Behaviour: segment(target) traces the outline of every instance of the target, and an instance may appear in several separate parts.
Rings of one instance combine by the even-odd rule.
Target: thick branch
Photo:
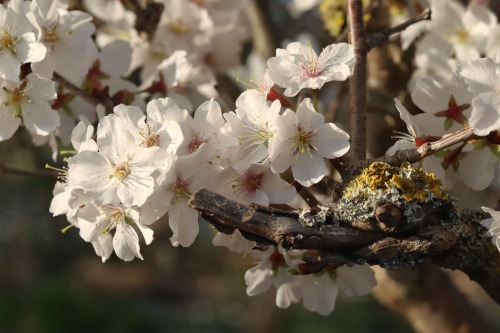
[[[423,224],[410,229],[406,227],[401,229],[389,228],[392,232],[371,230],[365,231],[348,226],[357,224],[352,221],[352,212],[342,212],[340,207],[330,206],[325,218],[314,226],[306,226],[304,221],[313,221],[314,217],[306,219],[302,218],[296,213],[284,212],[260,206],[246,206],[227,199],[217,194],[201,189],[191,199],[190,206],[198,211],[220,230],[228,232],[237,228],[247,237],[265,244],[279,244],[290,249],[315,249],[319,251],[322,264],[336,267],[347,262],[365,262],[395,269],[401,266],[413,265],[428,258],[441,267],[461,270],[483,287],[495,301],[500,302],[500,253],[486,235],[486,229],[481,226],[479,222],[488,216],[483,212],[459,209],[449,205],[443,207],[443,212],[432,211],[426,216],[419,217]],[[388,221],[381,214],[381,221]],[[329,256],[332,261],[328,264]]]
[[[427,9],[423,11],[420,15],[410,19],[394,27],[385,30],[380,32],[369,34],[367,38],[367,43],[368,51],[383,44],[387,42],[391,36],[397,33],[401,32],[410,26],[416,23],[422,21],[431,19],[431,11],[428,7]]]
[[[350,107],[351,147],[350,156],[351,162],[362,160],[366,158],[366,98],[367,94],[366,83],[366,68],[367,48],[365,27],[363,17],[362,0],[348,0],[348,15],[349,33],[350,41],[353,46],[356,59],[353,71],[353,75],[350,80],[349,84],[351,99]]]

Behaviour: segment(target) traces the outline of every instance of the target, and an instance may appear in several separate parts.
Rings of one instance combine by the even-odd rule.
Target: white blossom
[[[38,62],[44,59],[47,51],[45,46],[37,40],[35,33],[35,28],[32,23],[34,20],[33,15],[29,10],[29,3],[21,0],[11,0],[6,7],[0,4],[0,72],[5,79],[13,81],[19,80],[20,70],[21,64]]]
[[[60,121],[58,113],[51,108],[48,102],[56,98],[56,94],[53,82],[34,73],[31,73],[24,79],[20,81],[11,81],[0,78],[0,102],[2,106],[0,109],[0,141],[9,139],[15,132],[22,122],[33,135],[47,136],[56,129]]]
[[[80,236],[86,241],[96,243],[94,246],[96,253],[102,257],[103,262],[108,259],[111,251],[107,250],[112,247],[118,257],[125,261],[131,261],[136,257],[143,259],[142,255],[140,254],[139,237],[134,227],[138,228],[145,240],[146,244],[150,244],[153,239],[153,231],[148,227],[139,222],[139,211],[135,208],[127,208],[120,205],[101,205],[87,204],[77,213],[78,227],[80,230]],[[113,229],[116,229],[112,239],[108,236]]]
[[[488,228],[488,234],[492,237],[492,241],[497,247],[500,252],[500,212],[497,211],[487,207],[482,207],[483,210],[491,215],[491,218],[486,219],[481,221],[481,223],[484,227]]]
[[[96,46],[91,37],[95,30],[94,26],[91,22],[92,18],[89,14],[79,11],[69,11],[63,8],[59,7],[57,1],[47,0],[33,0],[31,9],[35,15],[36,21],[39,27],[40,41],[44,44],[47,49],[47,54],[42,61],[31,65],[34,71],[45,77],[51,78],[54,71],[65,77],[73,82],[79,82],[86,73],[90,66],[91,60],[97,52]]]
[[[263,162],[268,156],[268,149],[269,139],[273,136],[276,131],[276,120],[280,111],[280,102],[276,101],[270,104],[266,101],[266,97],[252,89],[246,91],[240,95],[236,101],[236,110],[225,114],[227,134],[237,139],[239,143],[239,145],[231,149],[231,159],[232,167],[240,173],[243,173],[251,164]]]
[[[216,191],[228,198],[245,204],[249,204],[253,203],[265,206],[272,204],[283,204],[290,203],[294,198],[296,194],[295,188],[283,180],[276,174],[271,171],[269,167],[255,164],[247,169],[243,174],[240,174],[230,167],[226,168],[219,173],[215,179],[215,184],[218,184]]]
[[[464,60],[477,59],[484,52],[487,38],[496,26],[497,22],[496,16],[485,6],[472,4],[466,8],[458,1],[433,1],[431,6],[432,10],[432,15],[433,33],[438,35],[453,46],[454,52],[457,59]]]
[[[199,147],[197,151],[191,154],[177,158],[170,169],[157,178],[157,185],[154,189],[154,193],[150,196],[146,202],[141,208],[141,222],[145,224],[149,224],[154,222],[164,215],[168,213],[170,227],[174,234],[170,239],[173,246],[181,246],[186,247],[191,246],[197,236],[199,231],[198,218],[198,212],[188,206],[188,201],[192,195],[199,189],[209,187],[215,171],[208,163],[211,154],[204,144]]]
[[[269,74],[272,80],[278,85],[286,89],[284,93],[287,96],[295,96],[302,88],[319,89],[327,82],[332,81],[345,81],[352,73],[355,58],[353,48],[350,44],[345,43],[333,44],[324,48],[319,56],[315,52],[310,45],[303,44],[299,42],[289,43],[286,49],[277,49],[276,56],[268,60]]]
[[[137,146],[149,148],[150,147],[160,147],[171,153],[175,153],[183,141],[183,135],[180,127],[178,123],[172,120],[166,119],[169,106],[176,107],[169,99],[157,99],[149,102],[147,106],[147,118],[141,109],[132,106],[120,105],[116,106],[114,110],[115,117],[119,118],[124,125],[124,129],[131,133]]]
[[[318,182],[323,178],[327,171],[325,159],[332,159],[344,155],[349,149],[349,135],[332,123],[325,123],[324,116],[315,111],[310,99],[305,99],[298,107],[296,112],[287,109],[284,114],[277,119],[277,132],[269,141],[269,156],[273,172],[282,173],[290,167],[295,180],[306,187]]]
[[[148,196],[152,194],[155,180],[152,174],[155,171],[169,170],[174,157],[158,147],[149,148],[137,147],[131,134],[124,129],[122,123],[110,117],[104,117],[99,124],[97,134],[97,144],[99,151],[82,151],[68,159],[68,182],[73,185],[77,185],[85,189],[87,193],[94,195],[96,203],[103,204],[116,204],[121,203],[128,207],[136,205],[140,206],[145,202]]]
[[[463,63],[459,67],[457,71],[458,75],[464,78],[473,94],[473,98],[471,103],[472,107],[472,113],[468,124],[474,129],[474,133],[478,135],[484,136],[495,130],[500,129],[500,63],[495,63],[492,59],[484,58]]]

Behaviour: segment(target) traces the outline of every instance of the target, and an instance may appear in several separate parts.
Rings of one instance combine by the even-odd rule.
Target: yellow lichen
[[[369,196],[374,191],[380,190],[387,192],[395,190],[401,194],[406,201],[414,201],[412,200],[424,201],[428,199],[431,192],[435,198],[443,200],[448,200],[449,198],[447,190],[441,188],[442,182],[438,179],[436,179],[433,173],[427,173],[420,168],[413,167],[408,163],[404,163],[399,167],[393,167],[387,164],[380,162],[374,162],[369,167],[364,169],[360,175],[356,177],[346,189],[343,198],[350,199]]]
[[[319,11],[325,27],[332,37],[338,37],[342,32],[346,21],[345,8],[345,4],[343,0],[322,0],[322,1],[319,7]],[[371,19],[371,13],[365,13],[363,17],[364,21],[367,22]],[[363,7],[367,7],[367,1],[363,0]]]

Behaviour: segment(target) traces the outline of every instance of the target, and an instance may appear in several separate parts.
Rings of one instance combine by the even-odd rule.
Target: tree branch
[[[55,178],[58,177],[58,173],[52,170],[29,170],[21,169],[10,167],[2,163],[0,163],[0,174],[11,174],[21,176],[34,176],[51,177]]]
[[[416,148],[397,151],[394,155],[381,157],[362,161],[361,167],[366,167],[374,162],[384,162],[393,166],[399,166],[403,162],[415,163],[420,161],[426,157],[459,143],[468,141],[475,138],[472,127],[465,127],[434,142],[427,142]]]
[[[107,115],[113,112],[114,105],[111,99],[107,98],[106,100],[102,100],[84,91],[79,87],[75,85],[62,76],[55,71],[53,75],[53,80],[55,81],[76,95],[93,105],[96,106],[100,104],[104,106]]]
[[[413,207],[415,216],[419,223],[409,222],[410,217],[401,216],[401,221],[391,228],[387,228],[388,220],[386,212],[374,209],[374,215],[367,219],[373,226],[370,231],[368,228],[359,229],[360,221],[354,221],[351,208],[345,206],[345,202],[333,203],[320,213],[309,216],[297,213],[285,212],[256,205],[246,206],[205,190],[200,190],[193,195],[189,205],[200,212],[205,218],[219,230],[228,233],[235,229],[240,230],[245,237],[263,244],[280,244],[287,249],[311,249],[318,250],[317,260],[312,262],[314,268],[315,261],[321,267],[316,267],[316,272],[325,266],[336,267],[348,263],[366,263],[394,269],[404,266],[411,266],[428,258],[441,267],[461,270],[483,287],[495,301],[500,302],[500,253],[486,234],[487,230],[478,223],[489,216],[483,212],[456,208],[450,201],[439,204],[440,209],[426,207],[423,203],[419,210]],[[398,207],[403,211],[409,207]]]
[[[368,51],[385,43],[389,40],[390,36],[401,32],[410,26],[418,22],[431,19],[431,10],[427,7],[421,14],[402,23],[394,27],[385,30],[380,32],[369,34],[367,38],[367,45]]]
[[[365,27],[363,19],[362,0],[348,0],[347,5],[348,24],[350,41],[353,46],[356,59],[353,71],[353,75],[349,81],[349,88],[351,96],[350,112],[351,116],[350,130],[351,140],[350,160],[353,162],[365,159],[366,155],[366,98],[367,94],[366,81],[366,68],[367,48]]]

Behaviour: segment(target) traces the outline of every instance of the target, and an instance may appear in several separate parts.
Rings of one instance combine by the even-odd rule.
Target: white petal
[[[142,255],[140,253],[139,239],[137,234],[135,230],[130,226],[123,223],[119,223],[116,228],[115,234],[113,238],[113,247],[117,256],[121,259],[125,261],[130,261],[137,257],[143,259]]]
[[[305,152],[301,154],[298,154],[296,159],[293,163],[291,167],[292,173],[295,180],[304,186],[308,187],[319,182],[325,175],[327,170],[326,167],[325,160],[321,157],[314,153],[310,154]]]
[[[297,193],[296,192],[295,187],[289,184],[283,180],[277,175],[270,172],[266,172],[262,179],[262,183],[261,187],[267,194],[269,198],[269,203],[276,204],[285,204],[291,202],[295,197]]]
[[[476,95],[485,92],[496,92],[500,87],[500,80],[498,76],[499,65],[494,63],[491,59],[485,58],[466,62],[459,66],[457,73],[464,78],[475,96]]]
[[[268,259],[263,261],[258,265],[250,269],[245,272],[245,281],[247,285],[246,293],[250,296],[254,296],[262,293],[266,291],[270,288],[273,283],[273,275],[271,267],[271,263]]]
[[[153,233],[154,233],[152,229],[142,224],[143,223],[136,222],[137,227],[138,227],[142,234],[145,240],[145,242],[148,246],[153,240]]]
[[[108,161],[104,155],[98,152],[90,151],[83,151],[72,157],[68,158],[68,164],[69,168],[67,177],[70,184],[80,185],[82,188],[90,190],[97,190],[106,186],[109,182],[110,171],[111,167]]]
[[[500,129],[500,94],[496,91],[491,93],[483,93],[473,98],[472,103],[472,112],[469,120],[469,124],[474,130],[475,134],[484,136],[495,130]]]
[[[352,267],[342,266],[336,269],[337,276],[336,280],[340,289],[342,293],[349,297],[358,296],[364,295],[370,293],[372,289],[376,284],[375,276],[373,270],[367,265],[356,265]]]
[[[395,154],[397,151],[402,150],[411,149],[415,148],[415,144],[416,143],[405,140],[398,140],[398,141],[394,143],[394,145],[390,147],[387,151],[385,155],[387,156],[391,156]]]
[[[269,156],[271,163],[271,168],[274,173],[281,173],[287,170],[292,164],[295,158],[293,152],[295,148],[295,144],[289,139],[275,136],[269,140]]]
[[[60,120],[58,112],[54,110],[46,103],[37,103],[33,102],[31,103],[27,103],[22,105],[23,120],[26,127],[30,132],[39,135],[47,135],[53,132],[60,124]]]
[[[113,243],[112,236],[108,233],[104,234],[106,235],[101,235],[97,240],[92,242],[92,244],[97,255],[101,257],[102,258],[102,262],[104,262],[109,258],[113,251]]]
[[[302,291],[304,307],[310,311],[317,312],[322,315],[327,315],[333,311],[338,292],[338,286],[331,278],[328,273],[324,273],[319,276],[304,276],[304,279],[308,279],[308,284],[304,286]]]
[[[300,104],[297,108],[296,114],[297,120],[298,125],[306,132],[312,132],[325,123],[325,119],[323,115],[315,110],[312,104],[311,99],[305,98]]]
[[[345,132],[332,123],[326,123],[319,127],[315,135],[311,138],[310,142],[313,147],[317,149],[316,153],[322,157],[330,159],[338,157],[345,155],[348,151],[350,147],[349,140],[349,135]]]
[[[173,232],[173,235],[170,239],[173,246],[180,246],[186,247],[191,246],[199,233],[198,212],[195,210],[187,206],[187,204],[183,202],[179,202],[169,210],[169,223],[170,227]]]
[[[299,302],[302,296],[302,291],[300,286],[298,282],[301,278],[298,276],[290,276],[288,273],[288,267],[278,267],[278,273],[274,281],[276,288],[276,305],[280,308],[288,308],[292,304]]]
[[[431,78],[423,78],[416,81],[416,86],[411,95],[412,100],[422,111],[434,113],[440,111],[449,109],[448,107],[450,96],[448,90],[443,87],[440,83],[436,81]]]
[[[122,40],[115,40],[104,47],[101,51],[100,58],[101,66],[101,70],[106,73],[113,76],[123,76],[128,71],[131,59],[132,49],[129,43]]]
[[[5,110],[0,110],[0,142],[11,138],[18,128],[21,123],[21,119],[14,116],[14,112],[9,112],[11,111],[7,109],[3,109]]]
[[[459,175],[463,182],[469,187],[477,191],[481,191],[490,185],[494,177],[494,170],[498,163],[498,158],[492,153],[488,147],[487,147],[470,152],[462,159],[459,169]]]

